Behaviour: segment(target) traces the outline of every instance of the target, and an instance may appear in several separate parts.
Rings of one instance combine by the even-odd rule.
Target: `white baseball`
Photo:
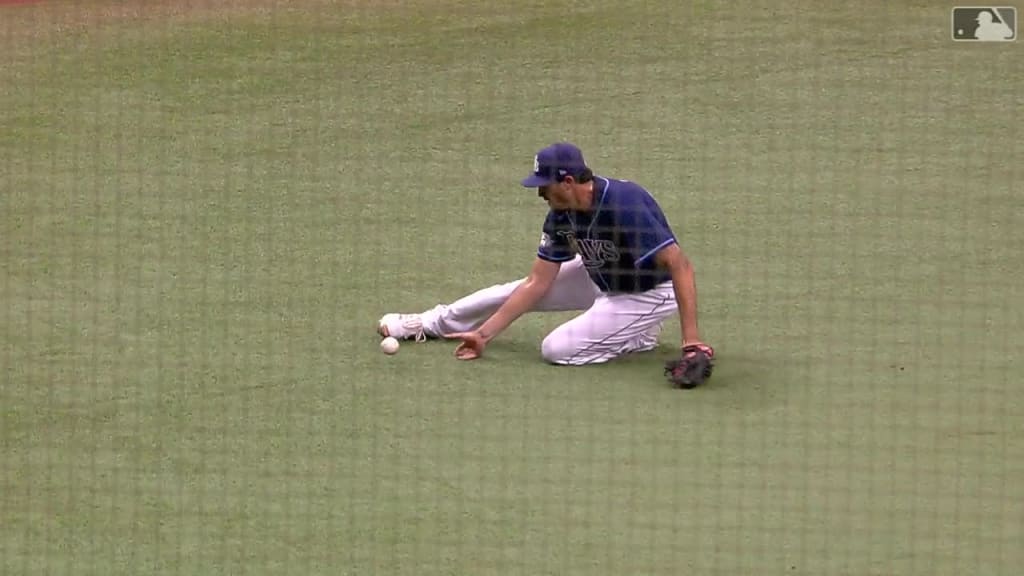
[[[399,341],[395,338],[390,336],[383,339],[380,344],[381,349],[384,353],[389,355],[394,354],[398,351],[399,347]]]

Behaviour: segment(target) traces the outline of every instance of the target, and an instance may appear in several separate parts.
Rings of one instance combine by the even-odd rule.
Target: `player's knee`
[[[556,330],[545,337],[541,344],[541,353],[542,357],[546,362],[554,364],[566,365],[571,364],[574,357],[578,351],[578,344],[570,338]]]
[[[545,361],[552,364],[578,366],[602,362],[604,360],[595,350],[588,340],[574,336],[571,332],[563,329],[556,329],[541,342],[541,355]]]

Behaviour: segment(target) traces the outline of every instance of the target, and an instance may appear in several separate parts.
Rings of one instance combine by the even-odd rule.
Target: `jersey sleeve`
[[[564,235],[558,234],[559,229],[557,215],[553,212],[549,212],[542,229],[542,233],[539,244],[537,254],[541,259],[553,262],[565,262],[573,259],[575,255],[567,239]]]
[[[649,265],[652,258],[663,248],[677,242],[676,238],[659,206],[651,196],[645,192],[639,192],[631,196],[631,200],[623,207],[624,211],[621,216],[621,223],[630,246],[635,266]]]

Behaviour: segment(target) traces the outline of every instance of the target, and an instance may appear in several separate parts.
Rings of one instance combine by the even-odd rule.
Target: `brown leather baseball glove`
[[[702,344],[692,344],[682,348],[680,357],[666,362],[665,369],[665,376],[673,386],[685,389],[692,389],[702,384],[711,376],[714,365],[714,350],[709,346]]]

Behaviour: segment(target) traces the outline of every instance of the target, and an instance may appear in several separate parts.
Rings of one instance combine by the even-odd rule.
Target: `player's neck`
[[[585,184],[581,185],[576,195],[577,205],[574,209],[580,212],[586,212],[592,210],[594,205],[594,186],[592,180]]]

